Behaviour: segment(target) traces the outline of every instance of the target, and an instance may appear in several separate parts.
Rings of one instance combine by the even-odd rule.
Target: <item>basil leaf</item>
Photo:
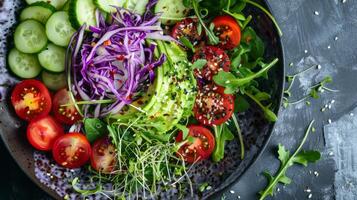
[[[84,127],[86,136],[89,142],[91,142],[91,143],[104,136],[108,132],[106,124],[100,120],[95,118],[86,118],[84,121]]]

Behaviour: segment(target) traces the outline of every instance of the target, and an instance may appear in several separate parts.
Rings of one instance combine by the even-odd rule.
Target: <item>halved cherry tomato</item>
[[[62,123],[64,124],[71,125],[75,123],[81,119],[82,118],[78,112],[75,106],[73,105],[61,106],[63,105],[70,104],[74,104],[69,95],[69,91],[66,88],[59,90],[55,95],[53,99],[53,109],[54,117]]]
[[[51,109],[52,103],[49,91],[40,81],[31,79],[29,80],[25,80],[17,84],[12,92],[11,97],[11,101],[17,115],[21,118],[25,120],[29,121],[33,119],[43,117],[48,115]]]
[[[108,137],[104,137],[104,138],[98,140],[94,143],[92,147],[91,158],[91,166],[96,170],[102,173],[109,173],[114,171],[116,164],[117,161],[116,152],[115,146],[113,145]]]
[[[207,60],[207,64],[201,70],[197,69],[196,68],[194,72],[196,77],[202,79],[206,80],[211,81],[214,75],[215,75],[221,70],[227,71],[227,73],[230,69],[230,60],[228,55],[221,49],[217,47],[213,46],[207,46],[197,51],[193,58],[193,62],[199,59],[203,59]]]
[[[189,136],[187,137],[193,137],[194,142],[193,143],[188,141],[184,144],[180,148],[177,153],[178,157],[182,157],[185,161],[189,163],[193,163],[197,161],[207,159],[212,153],[214,149],[215,145],[215,140],[213,135],[210,130],[202,126],[192,125],[188,127],[189,129]],[[181,132],[180,131],[176,138],[176,142],[182,142],[183,140],[183,133]]]
[[[209,84],[202,87],[198,92],[193,110],[194,111],[194,115],[197,120],[204,125],[218,125],[222,124],[228,120],[232,115],[234,111],[234,95],[229,95],[224,93],[224,88],[217,86],[213,84]]]
[[[60,165],[67,168],[77,168],[82,166],[87,163],[90,157],[91,151],[91,147],[88,141],[84,135],[80,133],[67,133],[56,140],[53,146],[53,152],[52,150],[54,160]]]
[[[197,28],[199,24],[197,19],[189,18],[187,18],[177,23],[176,24],[172,30],[171,36],[174,38],[178,40],[182,37],[186,37],[193,45],[197,45],[202,38],[204,34],[202,32],[201,35],[198,31],[198,28]]]
[[[32,146],[38,150],[46,151],[51,150],[56,139],[64,134],[64,131],[61,125],[56,122],[51,116],[48,116],[39,118],[36,119],[31,121],[28,126],[27,129],[27,136],[28,140]]]
[[[219,16],[217,17],[212,21],[215,26],[214,31],[218,36],[220,40],[220,47],[227,50],[233,49],[239,45],[240,44],[241,36],[241,31],[239,26],[237,22],[233,17],[225,15],[226,16]]]

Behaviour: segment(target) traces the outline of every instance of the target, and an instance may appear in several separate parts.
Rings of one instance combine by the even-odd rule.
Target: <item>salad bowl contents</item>
[[[19,164],[32,178],[56,198],[75,199],[81,198],[96,199],[143,199],[172,198],[179,199],[206,198],[235,181],[256,158],[267,141],[279,107],[283,80],[282,55],[279,40],[280,30],[274,19],[264,6],[249,0],[214,1],[210,0],[63,0],[41,1],[26,0],[26,5],[20,12],[20,21],[14,30],[7,57],[8,68],[12,78],[5,71],[3,75],[16,84],[10,91],[9,102],[1,102],[7,114],[0,118],[3,139]],[[26,148],[24,154],[17,159],[13,148]],[[27,135],[27,139],[9,134]],[[25,158],[29,164],[24,168]]]

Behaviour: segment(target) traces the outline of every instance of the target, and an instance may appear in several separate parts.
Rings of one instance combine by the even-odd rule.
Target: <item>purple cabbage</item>
[[[83,110],[85,117],[102,117],[111,114],[116,114],[124,108],[124,106],[130,104],[146,92],[150,84],[152,84],[155,78],[155,68],[160,67],[165,61],[167,57],[163,54],[155,60],[154,52],[157,47],[153,44],[147,44],[147,39],[173,41],[174,39],[168,36],[164,36],[159,21],[159,16],[151,13],[152,6],[156,4],[157,0],[148,2],[146,13],[142,16],[131,12],[122,8],[117,8],[117,12],[112,14],[110,22],[106,22],[102,14],[98,10],[96,14],[97,25],[88,27],[89,32],[85,32],[85,25],[73,36],[72,40],[77,42],[69,47],[72,53],[71,58],[71,69],[72,83],[71,87],[73,94],[79,96],[83,101],[112,100],[112,103],[102,104],[83,105]]]

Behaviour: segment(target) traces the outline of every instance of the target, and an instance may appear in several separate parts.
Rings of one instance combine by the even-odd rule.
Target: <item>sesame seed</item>
[[[333,39],[336,41],[339,39],[337,36]]]
[[[327,155],[332,156],[335,154],[333,152],[328,152],[330,153]]]
[[[320,174],[316,171],[314,171],[314,174],[317,178],[319,175]]]
[[[332,120],[330,119],[328,119],[328,123],[331,124],[332,122]]]
[[[236,192],[232,190],[231,191],[230,189],[230,193],[233,194]]]
[[[311,193],[308,195],[308,199],[311,199],[312,198],[312,194]]]
[[[331,104],[334,104],[335,102],[335,100],[333,100],[332,99]]]
[[[329,44],[327,48],[330,49],[331,49],[331,46]]]
[[[304,53],[307,54],[308,52],[308,50],[305,50]]]
[[[319,14],[319,12],[318,11],[314,11],[314,13],[317,17]]]
[[[345,3],[347,2],[347,0],[343,0],[340,2]]]
[[[291,67],[295,64],[292,62],[288,65]]]
[[[311,193],[311,189],[308,187],[305,188],[307,189],[303,190],[308,193]]]
[[[317,67],[316,67],[318,70],[322,68],[322,66],[321,65],[317,65]]]
[[[350,116],[354,116],[354,113],[350,113]]]

